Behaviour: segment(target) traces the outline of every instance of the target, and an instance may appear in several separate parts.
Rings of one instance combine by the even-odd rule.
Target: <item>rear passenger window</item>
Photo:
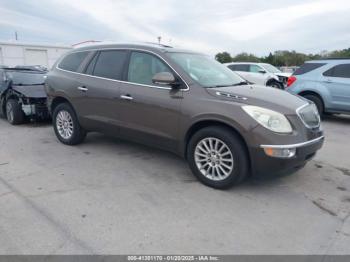
[[[101,51],[94,66],[93,75],[106,78],[118,80],[121,80],[123,71],[127,56],[127,51],[123,50],[111,50],[109,51]]]
[[[249,65],[243,64],[236,65],[238,64],[234,65],[230,65],[229,68],[234,71],[238,71],[247,72],[249,71]]]
[[[326,65],[326,63],[306,63],[304,64],[294,72],[294,75],[301,75],[312,71],[316,69],[321,67],[322,66]]]
[[[236,65],[229,65],[228,68],[232,70],[232,71],[236,71]]]
[[[334,67],[323,73],[324,76],[333,77],[346,78],[350,78],[350,64],[342,64]]]
[[[77,53],[72,53],[63,58],[58,67],[62,69],[70,71],[77,72],[81,64],[87,56],[88,54],[88,52],[75,52]]]
[[[128,81],[134,83],[142,84],[147,85],[156,85],[152,81],[153,76],[158,73],[163,72],[171,72],[168,66],[158,58],[153,55],[145,53],[139,52],[132,52],[130,59],[128,75]]]

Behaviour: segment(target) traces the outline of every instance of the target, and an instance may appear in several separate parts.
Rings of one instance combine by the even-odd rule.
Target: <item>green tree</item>
[[[216,56],[217,60],[223,63],[232,62],[230,61],[239,62],[262,62],[271,64],[277,66],[298,66],[302,65],[305,61],[312,60],[327,58],[350,58],[350,48],[340,50],[335,50],[330,52],[325,50],[317,54],[306,54],[297,52],[294,50],[291,51],[287,50],[279,50],[274,52],[270,52],[268,56],[262,57],[258,57],[253,54],[248,53],[244,52],[237,55],[233,57],[227,52],[218,53]]]
[[[274,58],[275,60],[273,53],[272,55],[271,51],[267,57],[263,57],[262,56],[261,61],[265,63],[274,64]]]
[[[242,53],[241,53],[232,58],[232,61],[237,62],[260,62],[260,58],[259,58],[256,56],[252,54],[249,54],[244,52]]]
[[[331,52],[328,53],[327,57],[332,58],[349,58],[350,56],[350,48],[347,49],[339,50],[338,50]]]
[[[216,54],[215,59],[221,63],[227,63],[232,62],[232,58],[230,54],[227,52],[224,52]]]

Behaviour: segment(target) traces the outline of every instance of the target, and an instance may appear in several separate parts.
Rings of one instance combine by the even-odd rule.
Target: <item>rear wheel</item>
[[[323,101],[317,96],[309,94],[305,95],[303,97],[313,102],[316,106],[321,117],[322,116],[324,115],[324,110]]]
[[[79,123],[76,115],[73,108],[67,103],[62,103],[55,108],[53,112],[53,124],[55,133],[57,137],[63,144],[70,145],[74,145],[82,143],[86,136],[86,131],[81,127]]]
[[[204,184],[211,187],[221,189],[228,188],[239,183],[247,176],[249,168],[248,154],[247,153],[244,145],[240,138],[227,128],[216,126],[204,128],[193,135],[188,145],[188,160],[190,168],[196,177]]]
[[[22,110],[20,105],[17,100],[11,98],[6,101],[6,105],[5,109],[6,113],[6,117],[9,123],[13,125],[18,125],[23,123],[24,121],[24,114]]]

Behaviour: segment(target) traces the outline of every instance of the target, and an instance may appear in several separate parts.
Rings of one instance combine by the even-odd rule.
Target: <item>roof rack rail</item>
[[[159,43],[151,42],[143,42],[150,45],[154,45],[167,48],[174,48],[172,46]]]

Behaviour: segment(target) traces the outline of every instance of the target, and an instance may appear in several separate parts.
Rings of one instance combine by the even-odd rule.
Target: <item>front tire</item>
[[[276,81],[272,81],[266,85],[268,86],[279,89],[284,89],[283,84]]]
[[[87,134],[85,130],[79,125],[78,119],[74,110],[68,103],[63,103],[54,108],[53,115],[53,124],[55,133],[60,142],[67,145],[75,145],[79,144],[83,142]]]
[[[24,121],[24,114],[20,105],[17,100],[13,99],[8,99],[6,102],[6,117],[8,121],[11,125],[18,125],[23,123]]]
[[[247,151],[241,139],[228,128],[217,126],[211,126],[200,130],[192,136],[188,145],[188,159],[189,165],[194,175],[204,184],[213,188],[222,189],[228,188],[240,183],[243,179],[247,177],[249,170],[249,164]]]

